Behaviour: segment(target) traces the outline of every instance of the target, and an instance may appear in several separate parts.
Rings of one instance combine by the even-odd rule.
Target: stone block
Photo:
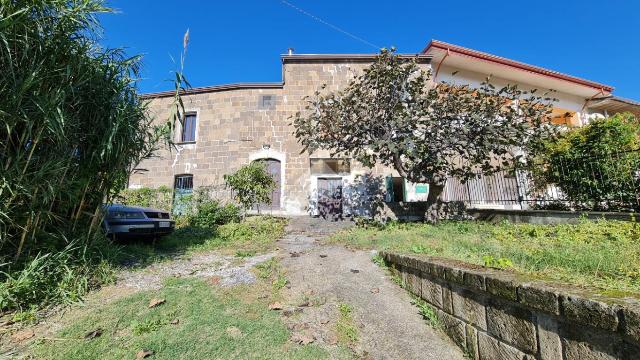
[[[470,271],[468,270],[464,272],[463,279],[463,284],[468,287],[475,290],[479,290],[486,291],[486,278],[484,273],[480,272]]]
[[[436,310],[436,313],[441,324],[443,330],[457,345],[462,347],[466,347],[466,335],[465,326],[467,326],[464,322],[440,310]]]
[[[449,266],[445,266],[447,267],[444,267],[444,278],[446,281],[455,283],[460,284],[464,284],[463,280],[464,274],[464,270],[463,270],[459,268]]]
[[[526,283],[520,285],[517,290],[518,301],[523,304],[532,308],[544,311],[556,315],[560,314],[559,295],[557,291],[552,288],[544,286],[543,284],[535,283]]]
[[[483,330],[487,330],[486,321],[486,313],[484,304],[476,294],[471,291],[456,287],[451,293],[452,297],[453,314],[458,317],[470,323]]]
[[[401,281],[401,285],[403,288],[407,288],[408,284],[408,270],[405,266],[401,265],[400,264],[399,272],[400,270]]]
[[[493,336],[507,343],[512,345],[522,351],[532,354],[537,353],[536,330],[531,312],[508,304],[499,304],[491,303],[487,308],[487,331]]]
[[[430,272],[433,276],[442,280],[445,280],[445,267],[439,264],[433,263],[431,263],[431,272]]]
[[[421,297],[427,302],[439,308],[443,309],[442,286],[436,283],[431,279],[427,277],[423,277],[421,280],[422,281],[421,292]]]
[[[421,259],[417,264],[417,269],[421,271],[422,273],[427,274],[431,274],[432,265],[431,267],[429,261],[425,259]]]
[[[448,287],[446,286],[442,286],[442,309],[446,312],[453,315],[452,293],[452,290]]]
[[[609,304],[577,295],[562,295],[561,300],[563,315],[569,319],[575,320],[580,323],[603,329],[615,331],[619,324],[617,313],[619,309],[618,305]]]
[[[416,270],[412,269],[406,269],[408,270],[407,275],[407,282],[406,287],[408,291],[419,297],[421,296],[421,282],[422,282],[419,274]]]
[[[517,301],[517,283],[510,277],[503,275],[495,275],[494,274],[486,276],[485,281],[486,287],[486,291],[492,294],[508,300]]]
[[[622,331],[628,336],[640,343],[640,306],[634,306],[628,305],[623,308],[622,312],[624,319],[624,325]]]
[[[473,360],[479,360],[478,341],[478,331],[474,327],[470,325],[466,325],[466,346],[465,348],[469,356]]]
[[[622,341],[612,333],[584,326],[580,326],[574,323],[560,323],[559,328],[564,355],[564,359],[569,360],[607,360],[631,358],[634,357],[625,357],[621,356],[624,351],[624,345]]]
[[[549,316],[540,313],[536,314],[539,349],[539,356],[540,360],[549,360],[562,359],[562,346],[559,334],[558,333],[558,325],[555,319]]]
[[[478,347],[480,359],[485,360],[518,360],[529,359],[530,357],[526,354],[513,347],[506,344],[482,332],[478,332]]]

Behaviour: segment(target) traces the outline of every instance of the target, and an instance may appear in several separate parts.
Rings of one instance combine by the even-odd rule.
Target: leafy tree
[[[564,132],[557,138],[547,142],[532,166],[532,173],[536,190],[543,190],[551,184],[558,186],[576,208],[593,208],[602,210],[627,209],[631,208],[640,209],[640,178],[637,173],[640,168],[640,120],[630,113],[625,113],[602,119],[598,119],[585,126]]]
[[[309,99],[305,110],[294,115],[295,135],[305,151],[312,152],[319,149],[328,149],[334,156],[351,157],[370,167],[377,163],[395,168],[401,176],[413,182],[430,183],[428,219],[434,220],[438,218],[439,198],[449,176],[467,180],[481,173],[490,174],[500,170],[523,158],[527,153],[520,150],[537,148],[540,139],[550,136],[555,132],[547,123],[553,99],[537,95],[535,91],[523,91],[511,85],[498,89],[487,81],[479,88],[443,83],[433,84],[430,73],[420,69],[416,61],[402,58],[395,54],[395,49],[383,49],[376,60],[358,76],[351,80],[344,90],[327,94],[316,93]]]
[[[271,175],[266,171],[265,164],[261,162],[256,161],[242,167],[232,174],[224,175],[224,179],[226,186],[232,190],[234,199],[239,202],[245,211],[251,208],[255,205],[269,202],[271,194],[275,187],[275,182]]]

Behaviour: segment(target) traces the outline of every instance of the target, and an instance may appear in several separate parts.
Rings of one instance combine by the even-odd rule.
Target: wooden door
[[[319,213],[323,218],[336,220],[342,218],[342,178],[318,178],[317,188],[318,190],[318,207]]]
[[[275,183],[275,186],[271,194],[269,203],[263,204],[258,204],[258,210],[280,210],[281,190],[281,161],[274,159],[265,159],[263,160],[257,160],[265,164],[265,167],[267,171],[272,177]]]

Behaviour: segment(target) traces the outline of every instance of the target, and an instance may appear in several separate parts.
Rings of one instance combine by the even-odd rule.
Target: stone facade
[[[178,144],[177,149],[161,149],[156,157],[145,161],[138,167],[147,171],[131,175],[129,183],[131,188],[164,186],[173,187],[175,176],[185,174],[193,175],[193,187],[210,186],[220,189],[223,182],[223,176],[254,160],[263,159],[275,159],[281,163],[281,181],[280,212],[291,214],[301,214],[314,211],[313,207],[317,177],[310,174],[310,158],[329,158],[328,153],[309,154],[301,153],[302,149],[292,134],[291,117],[305,107],[305,97],[312,95],[326,84],[324,91],[334,91],[340,89],[374,59],[371,55],[328,55],[320,56],[298,55],[286,55],[282,57],[283,69],[283,82],[274,84],[243,84],[193,89],[183,96],[186,112],[196,114],[197,121],[195,142]],[[159,123],[169,118],[173,94],[167,92],[144,95],[150,102],[151,113]],[[378,175],[391,175],[393,171],[381,167],[367,169],[352,163],[350,174],[335,176],[342,179],[345,193],[349,192],[348,188],[358,176],[371,172]],[[419,56],[418,61],[425,70],[430,68],[429,57]],[[270,103],[265,105],[264,96],[270,96]],[[345,212],[350,213],[349,204],[344,204]],[[220,190],[220,196],[229,195],[225,190]]]
[[[456,261],[430,257],[405,256],[391,253],[381,254],[394,273],[402,279],[403,287],[433,306],[443,330],[474,359],[509,360],[514,359],[523,360],[528,359],[551,360],[640,359],[640,301],[635,298],[609,298],[582,290],[555,286],[541,282],[535,282],[512,273],[489,269]]]

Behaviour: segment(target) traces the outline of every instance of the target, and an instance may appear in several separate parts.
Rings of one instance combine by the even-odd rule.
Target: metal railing
[[[601,157],[583,156],[570,159],[562,158],[550,158],[530,169],[517,169],[510,171],[501,171],[488,176],[480,175],[465,182],[455,178],[448,179],[444,194],[445,201],[461,201],[472,207],[534,209],[620,211],[640,211],[640,150],[633,150],[611,153]]]

